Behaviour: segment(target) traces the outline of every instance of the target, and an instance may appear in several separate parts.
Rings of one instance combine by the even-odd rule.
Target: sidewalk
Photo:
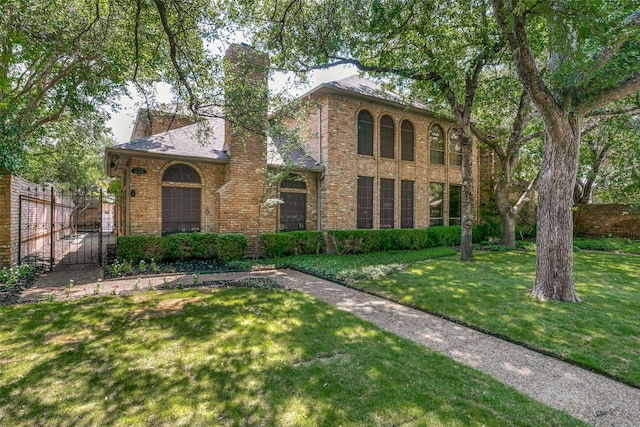
[[[487,374],[544,404],[565,411],[582,420],[596,426],[640,426],[640,390],[615,381],[603,376],[434,316],[355,290],[293,270],[276,270],[272,271],[245,273],[223,273],[201,276],[200,280],[222,280],[246,277],[271,277],[284,286],[313,296],[372,323],[385,330],[416,342]],[[25,292],[23,298],[37,300],[57,286],[61,297],[70,278],[75,280],[71,297],[95,293],[96,283],[89,280],[87,274],[66,275],[53,271],[37,282],[35,287]],[[192,283],[194,277],[184,274],[140,278],[137,285],[142,290],[168,282]],[[101,282],[100,293],[120,292],[133,289],[137,279],[124,279]]]

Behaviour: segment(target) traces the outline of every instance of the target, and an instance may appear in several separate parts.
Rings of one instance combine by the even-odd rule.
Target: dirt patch
[[[164,300],[159,303],[156,307],[152,308],[139,309],[135,310],[130,313],[130,318],[132,321],[143,320],[147,320],[153,318],[161,318],[173,315],[180,315],[184,314],[184,307],[188,304],[194,304],[202,302],[202,297],[192,297],[190,298],[179,298]]]

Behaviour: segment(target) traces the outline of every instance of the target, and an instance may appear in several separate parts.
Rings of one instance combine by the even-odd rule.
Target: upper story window
[[[404,120],[401,125],[401,160],[408,161],[414,161],[415,156],[414,152],[415,148],[414,139],[414,128],[411,122],[407,120]]]
[[[459,129],[454,129],[450,132],[449,139],[449,166],[461,166],[462,162],[461,145],[461,134]]]
[[[429,141],[430,147],[430,164],[444,164],[444,134],[442,129],[438,124],[433,125],[430,131]]]
[[[364,155],[368,155],[373,156],[373,118],[371,114],[365,110],[361,110],[358,115],[358,154]]]
[[[388,115],[383,115],[380,120],[380,157],[385,158],[389,158],[393,159],[395,156],[395,126],[392,118]]]

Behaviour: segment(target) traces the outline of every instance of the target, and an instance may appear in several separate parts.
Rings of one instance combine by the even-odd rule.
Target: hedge
[[[149,260],[153,259],[158,262],[165,260],[204,259],[218,258],[225,262],[231,260],[243,258],[248,245],[245,235],[239,234],[191,233],[176,233],[160,237],[156,235],[124,236],[118,236],[116,243],[116,256],[121,261],[129,261],[133,263],[137,263],[142,260]]]
[[[329,231],[328,235],[336,250],[339,254],[356,253],[365,253],[395,250],[416,250],[436,247],[460,245],[461,226],[435,226],[424,229],[391,229],[369,230],[337,230]],[[481,226],[473,226],[473,243],[481,242],[485,237],[485,228]]]
[[[322,231],[295,231],[291,232],[262,234],[260,237],[264,247],[264,255],[271,258],[276,258],[291,255],[311,254],[323,252],[324,244],[324,239]]]

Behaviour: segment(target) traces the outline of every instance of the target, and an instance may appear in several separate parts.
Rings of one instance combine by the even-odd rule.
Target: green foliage
[[[172,260],[177,259],[181,260],[195,258],[205,259],[214,257],[216,253],[216,240],[218,236],[212,233],[176,233],[163,236],[163,240],[166,242],[167,248],[166,259]]]
[[[126,262],[146,266],[146,261],[150,261],[149,268],[154,273],[158,271],[158,267],[156,263],[165,260],[208,259],[217,257],[225,262],[230,260],[242,258],[247,248],[247,241],[245,236],[241,234],[187,233],[176,233],[165,236],[148,235],[134,236],[119,236],[117,240],[116,253],[121,265]],[[117,272],[121,272],[121,268],[117,267]]]
[[[20,266],[15,266],[9,269],[3,268],[0,272],[0,284],[3,285],[3,288],[7,288],[19,283],[23,279],[32,275],[35,271],[35,267],[31,265],[18,265]]]
[[[131,235],[127,236],[118,236],[116,243],[116,256],[121,261],[127,260],[136,263],[141,261],[154,259],[160,261],[164,259],[167,254],[167,244],[166,240],[159,236],[153,235]]]
[[[324,240],[323,233],[319,231],[294,231],[296,232],[277,233],[263,234],[259,237],[264,245],[264,255],[271,258],[276,258],[289,255],[295,255],[319,253],[324,250]]]
[[[588,250],[616,252],[633,253],[640,253],[640,241],[634,241],[629,239],[619,238],[610,238],[592,239],[577,237],[574,240],[574,246],[580,249]]]
[[[337,230],[329,231],[328,235],[338,254],[351,254],[403,250],[415,250],[435,247],[459,245],[461,236],[461,226],[435,226],[424,229],[389,229],[367,230]],[[473,233],[473,242],[479,242],[484,238],[486,227],[482,226],[474,226]]]
[[[222,234],[217,236],[217,254],[221,261],[226,262],[234,260],[242,259],[244,256],[248,247],[248,243],[245,235],[241,234]]]

